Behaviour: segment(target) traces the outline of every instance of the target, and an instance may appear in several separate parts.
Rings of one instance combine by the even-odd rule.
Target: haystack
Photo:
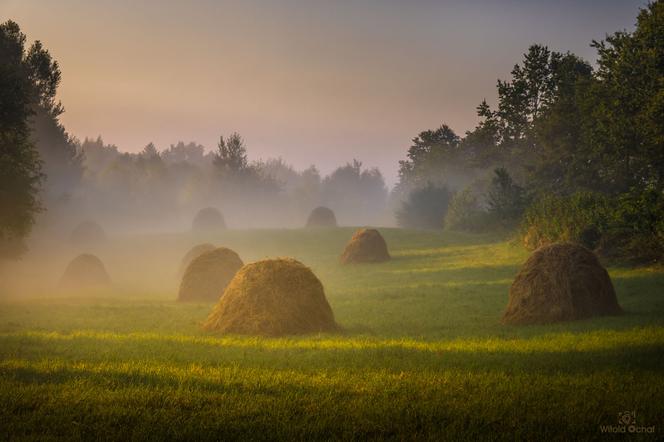
[[[226,228],[226,226],[224,218],[220,211],[215,208],[210,207],[199,210],[194,219],[192,225],[192,231],[199,233],[207,233],[222,230]]]
[[[201,254],[192,261],[187,267],[182,278],[179,290],[178,301],[185,301],[204,302],[218,301],[228,284],[233,278],[236,273],[244,264],[236,252],[227,248],[221,247]]]
[[[107,238],[103,229],[98,223],[91,221],[84,221],[77,226],[71,233],[70,238],[71,242],[78,245],[88,245],[102,242]]]
[[[96,256],[89,254],[81,254],[72,260],[67,267],[60,281],[59,287],[67,289],[102,288],[110,285],[111,281],[101,260]]]
[[[388,251],[386,242],[380,233],[374,229],[359,229],[353,236],[350,241],[346,246],[340,258],[341,263],[369,263],[384,262],[390,260],[390,256]]]
[[[336,227],[337,223],[336,218],[334,212],[330,209],[326,207],[321,206],[315,208],[310,214],[306,223],[306,227]]]
[[[539,248],[530,256],[519,272],[510,289],[508,305],[502,319],[505,324],[540,324],[581,319],[596,316],[621,314],[622,310],[618,304],[613,285],[607,272],[592,252],[581,246],[569,243],[558,243]]]
[[[183,275],[185,270],[194,259],[206,252],[212,251],[216,248],[213,244],[207,243],[203,243],[194,246],[185,254],[181,261],[178,273],[181,277]]]
[[[224,333],[273,336],[327,332],[332,332],[338,330],[332,310],[326,299],[322,284],[308,267],[290,257],[264,260],[245,265],[235,276],[204,324],[206,330]]]

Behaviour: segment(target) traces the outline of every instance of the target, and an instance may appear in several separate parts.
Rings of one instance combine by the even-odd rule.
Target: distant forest
[[[664,1],[655,1],[639,12],[635,32],[617,32],[591,44],[598,52],[595,66],[573,54],[556,52],[541,44],[531,45],[506,80],[497,80],[497,105],[493,108],[483,101],[477,106],[478,126],[461,136],[445,125],[418,133],[399,165],[399,182],[389,190],[379,169],[368,169],[354,159],[325,177],[313,166],[299,171],[279,158],[248,161],[248,147],[239,133],[224,134],[210,150],[194,142],[180,142],[161,149],[150,143],[140,153],[126,153],[98,138],[79,140],[69,134],[58,119],[65,110],[56,97],[61,78],[59,65],[39,40],[28,46],[19,25],[9,20],[0,26],[0,110],[0,239],[2,255],[16,257],[24,250],[24,240],[36,220],[52,229],[95,216],[122,229],[172,229],[187,225],[199,207],[219,206],[231,227],[301,226],[311,208],[321,205],[331,207],[342,225],[399,225],[403,227],[513,233],[529,248],[560,240],[577,242],[616,258],[645,263],[663,259],[664,248]]]

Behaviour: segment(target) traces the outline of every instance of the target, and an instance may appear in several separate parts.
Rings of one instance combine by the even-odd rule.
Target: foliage
[[[399,162],[399,180],[394,191],[405,196],[412,190],[424,187],[429,183],[436,185],[453,185],[452,181],[456,182],[461,174],[457,173],[458,169],[463,169],[465,162],[463,152],[460,148],[460,137],[448,126],[444,124],[437,129],[424,131],[412,140],[413,144],[408,150],[407,159]]]
[[[34,86],[28,74],[29,70],[25,57],[24,43],[26,38],[16,23],[10,21],[0,24],[0,102],[0,258],[15,258],[25,250],[23,240],[29,234],[37,214],[41,208],[38,196],[42,177],[40,160],[31,140],[28,120],[32,113],[32,97]]]
[[[488,209],[489,215],[495,219],[497,223],[503,226],[511,226],[516,225],[520,219],[526,206],[527,202],[524,189],[514,182],[505,168],[499,168],[494,171],[495,175],[492,180],[488,193]]]
[[[485,230],[488,226],[488,215],[486,211],[481,209],[477,198],[472,189],[469,187],[455,193],[451,201],[446,215],[444,221],[444,230],[457,231],[477,232]]]
[[[246,147],[242,138],[237,132],[233,132],[226,141],[222,135],[218,144],[218,150],[214,158],[213,163],[222,173],[240,174],[248,170],[249,166]]]
[[[397,222],[401,227],[421,229],[439,229],[443,227],[443,222],[447,213],[449,205],[453,195],[446,187],[438,187],[429,182],[425,187],[412,191],[403,203],[397,213]]]
[[[557,242],[571,242],[578,243],[592,249],[597,246],[602,235],[609,230],[611,214],[611,200],[607,197],[600,194],[584,191],[580,191],[566,197],[549,194],[539,196],[531,206],[526,211],[522,228],[522,233],[524,244],[528,249],[532,250],[546,244]]]
[[[662,234],[664,223],[664,194],[653,188],[642,190],[634,190],[617,198],[611,198],[602,194],[589,192],[577,192],[569,196],[558,196],[550,194],[539,197],[527,210],[522,227],[522,236],[525,246],[530,249],[554,242],[567,241],[581,244],[591,249],[596,249],[600,255],[613,259],[630,261],[636,263],[657,261],[664,257],[664,243]]]
[[[320,190],[322,204],[351,215],[342,217],[353,224],[361,224],[368,221],[375,222],[381,217],[387,197],[387,188],[381,172],[376,168],[363,168],[360,161],[353,159],[353,161],[337,168],[322,180]]]

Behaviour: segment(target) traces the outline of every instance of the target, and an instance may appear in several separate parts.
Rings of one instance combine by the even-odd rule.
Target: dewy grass
[[[121,291],[98,294],[36,291],[29,297],[0,301],[0,435],[16,440],[149,440],[306,439],[565,440],[606,438],[600,426],[616,425],[619,411],[635,411],[639,424],[656,427],[656,434],[635,435],[646,440],[661,435],[664,412],[664,304],[661,299],[664,276],[662,268],[609,268],[624,315],[542,326],[507,326],[499,324],[511,282],[528,253],[497,237],[381,229],[394,260],[385,263],[342,266],[337,259],[353,229],[223,231],[210,241],[232,248],[249,262],[268,256],[292,256],[311,267],[322,283],[342,333],[275,338],[207,334],[201,327],[213,303],[176,303],[178,264],[193,240],[185,235],[145,236],[120,239],[102,253]],[[159,283],[141,285],[132,270],[138,268]],[[154,259],[142,259],[148,249]]]

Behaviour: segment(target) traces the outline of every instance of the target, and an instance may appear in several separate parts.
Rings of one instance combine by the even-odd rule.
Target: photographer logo
[[[600,428],[601,433],[638,433],[655,434],[655,425],[649,426],[640,425],[637,423],[636,412],[634,411],[620,411],[617,416],[617,425],[601,425]]]

